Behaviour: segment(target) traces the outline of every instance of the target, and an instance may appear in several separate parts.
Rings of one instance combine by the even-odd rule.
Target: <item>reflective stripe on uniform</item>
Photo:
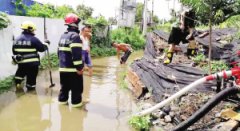
[[[25,59],[17,63],[22,63],[35,62],[39,61],[39,59],[37,58],[32,58],[28,59]]]
[[[33,52],[38,51],[34,48],[27,48],[29,49],[23,48],[17,48],[19,49],[14,49],[14,51],[19,52]]]
[[[37,86],[35,85],[26,84],[26,87],[35,88]]]
[[[59,51],[70,51],[72,50],[68,47],[59,47]]]
[[[59,71],[62,72],[77,72],[76,68],[59,68]]]
[[[25,78],[15,76],[14,78],[19,80],[23,80]]]
[[[81,59],[80,61],[73,61],[73,64],[76,65],[82,64],[82,63]]]
[[[70,46],[70,48],[75,47],[82,47],[82,44],[78,43],[71,43]]]

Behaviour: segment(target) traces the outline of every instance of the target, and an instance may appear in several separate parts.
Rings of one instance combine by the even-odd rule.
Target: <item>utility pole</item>
[[[211,61],[212,47],[212,12],[213,8],[212,10],[213,6],[212,8],[213,4],[212,6],[212,0],[210,0],[211,2],[209,4],[210,11],[209,26],[209,47],[208,58],[209,62],[208,60],[209,70],[209,74],[211,74]]]
[[[143,16],[142,27],[143,25],[142,35],[145,35],[147,30],[147,0],[144,0],[144,7],[143,12]]]
[[[153,23],[154,11],[154,0],[152,0],[152,12],[151,23]]]

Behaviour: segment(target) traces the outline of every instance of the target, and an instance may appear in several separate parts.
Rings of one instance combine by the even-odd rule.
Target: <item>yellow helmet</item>
[[[21,25],[21,29],[26,30],[32,31],[31,32],[36,30],[36,26],[33,22],[29,21],[24,21]]]

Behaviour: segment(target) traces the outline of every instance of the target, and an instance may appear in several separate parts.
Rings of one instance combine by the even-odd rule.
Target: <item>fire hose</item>
[[[196,122],[205,115],[213,108],[219,103],[227,97],[239,93],[240,89],[236,87],[231,87],[233,88],[226,88],[220,92],[215,96],[208,101],[208,102],[190,117],[186,120],[181,123],[174,128],[173,131],[181,131],[185,130],[190,126]]]
[[[137,116],[143,116],[149,114],[154,111],[167,105],[172,101],[177,98],[181,96],[190,90],[195,88],[198,85],[203,83],[209,81],[213,80],[217,78],[222,78],[226,79],[232,76],[234,76],[238,78],[236,81],[236,84],[240,84],[240,68],[238,67],[234,68],[232,68],[232,69],[228,71],[224,71],[217,73],[209,75],[199,79],[187,86],[182,89],[178,92],[174,94],[168,98],[159,103],[154,106],[144,110],[134,115]]]

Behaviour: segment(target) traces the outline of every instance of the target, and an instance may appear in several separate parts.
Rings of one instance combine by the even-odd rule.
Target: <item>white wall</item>
[[[11,23],[11,25],[7,26],[9,27],[2,30],[0,30],[0,79],[7,76],[15,74],[15,73],[17,66],[13,66],[11,63],[13,36],[16,38],[16,37],[20,35],[22,31],[20,28],[21,23],[24,21],[29,20],[35,23],[37,27],[36,33],[36,37],[38,37],[43,43],[44,37],[44,19],[42,18],[31,17],[19,16],[9,16]],[[59,39],[61,35],[65,30],[66,32],[66,26],[64,26],[64,20],[62,19],[46,19],[46,27],[48,39],[50,40],[51,44],[49,48],[50,53],[57,52],[57,48]]]

